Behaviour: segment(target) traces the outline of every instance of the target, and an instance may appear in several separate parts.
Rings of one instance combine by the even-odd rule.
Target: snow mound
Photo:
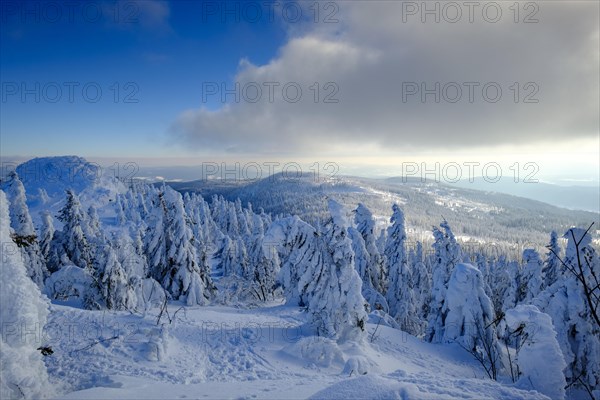
[[[366,375],[371,369],[372,364],[367,358],[360,356],[353,356],[347,360],[342,373],[349,376],[358,375]]]
[[[295,343],[283,349],[284,352],[292,356],[300,359],[309,364],[309,366],[324,367],[330,367],[336,364],[340,366],[344,364],[344,359],[342,351],[334,340],[322,337],[311,336],[302,338]]]
[[[475,399],[480,400],[488,399],[503,400],[530,399],[546,399],[548,398],[536,392],[527,392],[505,387],[495,382],[475,379],[449,380],[430,375],[413,376],[402,372],[388,377],[381,377],[373,375],[365,375],[339,382],[313,395],[310,399],[338,399],[342,400],[355,399],[396,399],[413,400]]]
[[[74,265],[64,265],[61,269],[50,276],[45,283],[45,293],[52,299],[58,299],[64,301],[69,300],[76,302],[71,304],[82,307],[82,301],[87,289],[93,284],[93,278],[87,270],[78,267]]]

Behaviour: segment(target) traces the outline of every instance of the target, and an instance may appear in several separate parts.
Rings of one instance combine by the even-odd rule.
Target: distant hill
[[[473,182],[466,180],[462,180],[453,185],[459,187],[510,194],[537,200],[557,206],[572,209],[576,209],[596,212],[600,212],[600,186],[563,186],[541,182],[535,183],[526,183],[522,181],[515,183],[511,178],[502,178],[498,182],[492,183],[486,181],[482,178],[475,178]]]
[[[341,177],[331,180],[315,181],[310,175],[299,179],[287,179],[281,173],[260,180],[245,181],[201,180],[189,182],[167,183],[177,190],[198,192],[208,199],[215,194],[219,194],[230,200],[240,198],[243,203],[251,202],[255,209],[260,207],[273,214],[296,214],[310,223],[325,217],[326,198],[332,197],[344,204],[350,212],[360,201],[371,209],[381,226],[385,225],[391,213],[391,205],[395,202],[401,204],[405,212],[409,239],[428,241],[431,237],[431,226],[439,224],[443,217],[452,225],[456,234],[464,241],[484,241],[488,243],[505,243],[522,247],[540,247],[546,244],[553,229],[562,234],[571,226],[588,226],[591,222],[599,220],[599,214],[587,211],[569,210],[531,199],[495,192],[470,189],[438,183],[423,183],[417,179],[404,180],[400,178],[376,179],[353,177]]]

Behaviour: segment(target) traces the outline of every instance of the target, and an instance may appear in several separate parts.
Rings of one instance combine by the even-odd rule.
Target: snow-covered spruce
[[[412,272],[413,292],[413,298],[415,302],[416,311],[418,315],[419,319],[423,321],[422,326],[423,328],[426,324],[425,322],[427,317],[429,305],[428,303],[431,290],[431,276],[428,257],[427,259],[423,253],[423,244],[418,240],[414,249],[410,249],[409,254],[409,264]]]
[[[56,253],[56,249],[53,249],[52,242],[54,238],[55,230],[54,225],[53,218],[50,212],[46,211],[42,213],[41,221],[42,219],[42,225],[40,231],[39,239],[41,256],[43,261],[46,266],[52,264],[57,264],[57,262],[52,260],[58,260],[58,254]]]
[[[53,395],[53,390],[48,381],[48,375],[40,351],[36,349],[42,346],[41,340],[43,327],[46,323],[48,312],[48,304],[43,299],[39,289],[27,275],[26,269],[19,254],[17,246],[11,236],[9,221],[8,202],[4,192],[0,190],[0,243],[2,243],[2,257],[0,257],[0,305],[0,322],[3,332],[0,342],[0,357],[1,361],[0,378],[0,398],[5,399],[33,399],[49,397]]]
[[[44,281],[49,274],[40,247],[37,235],[30,215],[24,186],[16,172],[11,172],[6,187],[6,196],[10,204],[9,211],[11,226],[13,229],[13,240],[17,245],[27,271],[29,276],[40,288],[43,287]]]
[[[558,234],[554,231],[552,231],[550,241],[547,247],[548,251],[546,254],[546,258],[543,265],[544,287],[548,287],[553,285],[559,278],[563,270],[560,265],[560,261],[559,259],[561,251],[558,242]]]
[[[432,246],[434,250],[434,261],[432,267],[432,293],[429,301],[428,314],[428,324],[425,336],[426,340],[432,342],[440,342],[443,338],[444,322],[444,303],[446,299],[446,293],[450,276],[455,265],[462,259],[461,254],[461,250],[450,227],[445,220],[440,224],[441,230],[434,226],[433,233],[435,241]]]
[[[81,268],[91,268],[93,257],[91,246],[87,238],[84,233],[84,229],[88,224],[86,215],[83,211],[78,195],[72,190],[67,190],[66,195],[66,203],[59,212],[58,219],[63,225],[62,230],[54,236],[56,244],[60,248],[59,253],[64,253],[70,261]]]
[[[317,231],[311,226],[297,217],[286,217],[274,221],[266,232],[264,241],[266,245],[276,250],[281,262],[281,268],[277,280],[278,284],[282,286],[287,304],[298,306],[307,306],[306,287],[300,284],[301,277],[309,270],[315,270],[318,264],[323,262],[321,250],[318,246]]]
[[[311,321],[318,335],[336,339],[353,339],[363,337],[367,315],[365,309],[365,301],[361,294],[361,281],[355,269],[351,244],[346,231],[347,222],[343,208],[340,204],[330,199],[328,203],[330,216],[325,223],[317,240],[321,255],[320,261],[310,265],[300,279],[299,286],[303,291]]]
[[[105,259],[104,266],[101,277],[101,289],[105,304],[108,309],[121,310],[133,310],[136,306],[137,301],[134,289],[130,284],[127,274],[119,261],[115,252],[111,246],[107,245],[104,250],[105,254],[103,258]]]
[[[255,214],[253,220],[252,247],[250,251],[249,261],[249,274],[248,278],[252,283],[252,291],[257,300],[263,301],[273,300],[275,296],[276,279],[280,270],[280,261],[276,249],[269,243],[265,241],[263,221],[259,215]]]
[[[213,295],[213,285],[206,262],[200,265],[196,250],[195,239],[187,222],[182,196],[170,188],[163,187],[155,203],[154,212],[154,225],[148,234],[147,251],[150,260],[149,265],[151,276],[162,284],[163,288],[175,299],[185,301],[188,305],[205,304]]]
[[[524,291],[525,293],[521,301],[528,304],[541,292],[544,286],[544,282],[542,274],[542,267],[543,263],[538,252],[533,249],[525,249],[523,253],[523,259],[524,265],[522,271],[522,285],[524,285]]]
[[[414,335],[419,335],[423,330],[421,321],[417,312],[412,280],[412,273],[408,262],[405,245],[406,235],[404,221],[404,215],[398,204],[392,206],[393,213],[390,219],[391,224],[388,228],[387,240],[385,248],[385,257],[388,267],[389,285],[387,289],[387,299],[389,307],[389,314],[393,316],[398,322],[402,330]]]
[[[356,228],[350,226],[347,231],[352,243],[352,248],[355,256],[354,261],[357,272],[362,280],[362,295],[368,303],[371,310],[383,310],[387,313],[389,309],[386,298],[374,287],[371,271],[371,263],[373,259],[368,252],[365,243],[364,238]]]
[[[362,276],[361,277],[366,284],[369,280],[372,288],[381,294],[385,292],[386,285],[385,282],[385,265],[384,258],[381,254],[377,246],[375,232],[375,224],[372,213],[364,204],[359,203],[355,211],[355,219],[356,229],[363,238],[366,252],[369,258]]]

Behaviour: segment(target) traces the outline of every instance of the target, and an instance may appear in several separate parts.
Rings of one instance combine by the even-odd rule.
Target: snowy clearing
[[[305,324],[306,315],[299,308],[278,305],[251,310],[219,306],[181,308],[177,303],[168,306],[171,317],[177,312],[174,323],[156,326],[157,312],[149,313],[144,317],[122,312],[87,311],[54,303],[44,335],[55,352],[46,359],[51,381],[63,381],[65,394],[56,398],[63,399],[148,399],[259,398],[272,399],[291,398],[361,398],[444,399],[458,398],[487,399],[545,399],[540,393],[523,391],[488,380],[479,366],[460,347],[428,344],[393,328],[373,323],[367,324],[368,338],[360,346],[353,342],[337,343],[328,339],[311,336]],[[377,328],[374,342],[369,341]]]

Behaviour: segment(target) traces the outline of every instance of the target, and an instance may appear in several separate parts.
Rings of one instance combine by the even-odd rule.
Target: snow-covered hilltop
[[[32,159],[17,166],[15,170],[27,193],[27,203],[33,220],[40,220],[42,211],[51,211],[54,215],[65,202],[65,191],[70,189],[77,193],[80,200],[87,208],[92,205],[97,208],[103,207],[113,201],[118,193],[124,193],[128,190],[123,183],[115,176],[115,171],[88,161],[83,158],[75,156],[63,156],[59,157],[42,157]]]
[[[453,222],[463,216],[462,227],[497,211],[477,195],[434,186],[400,185],[393,191],[358,179],[323,182],[288,180],[281,177],[241,185],[207,199],[194,191],[179,192],[168,186],[122,181],[77,157],[39,158],[19,166],[3,183],[0,198],[2,249],[0,294],[2,301],[1,398],[51,398],[286,398],[531,399],[600,397],[600,261],[590,220],[578,227],[546,232],[547,251],[528,248],[518,253],[504,246],[470,246],[455,235]],[[409,231],[409,226],[429,235],[426,242]],[[429,219],[411,216],[413,209],[424,209]],[[493,224],[479,238],[498,235]],[[418,223],[435,219],[433,228]],[[563,213],[579,218],[594,214]]]

